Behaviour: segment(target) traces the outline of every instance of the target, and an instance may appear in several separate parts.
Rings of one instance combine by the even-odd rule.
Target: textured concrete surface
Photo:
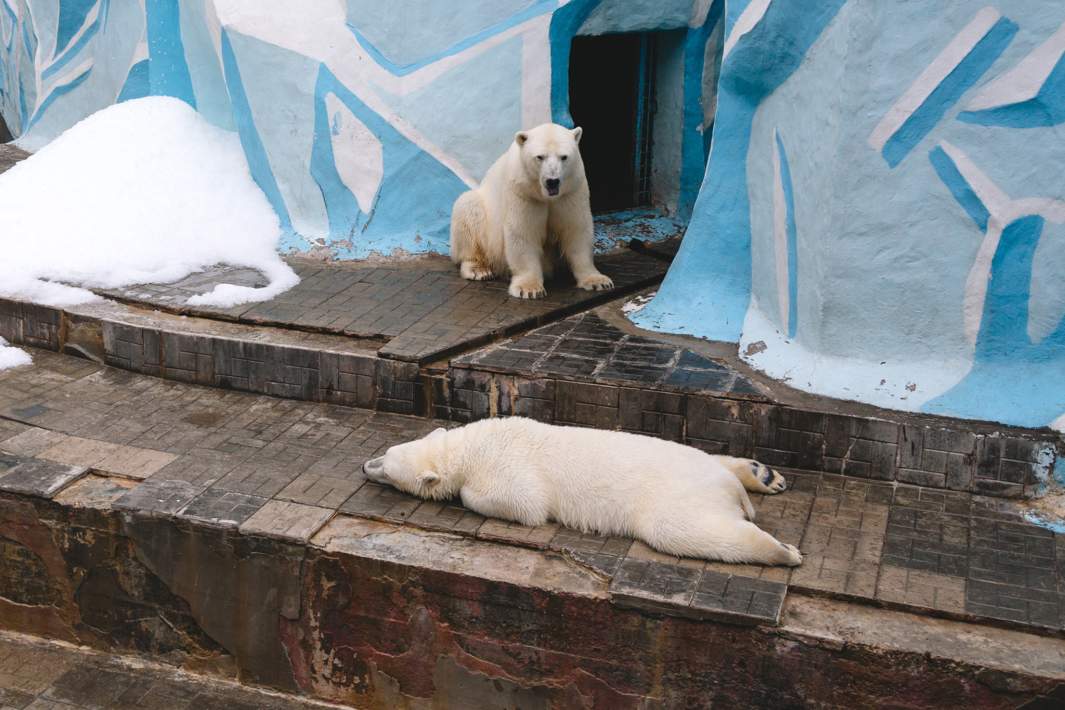
[[[170,667],[106,655],[81,648],[42,641],[32,637],[0,632],[0,707],[4,710],[282,710],[286,709],[305,710],[336,707],[315,701],[279,695],[178,671]]]

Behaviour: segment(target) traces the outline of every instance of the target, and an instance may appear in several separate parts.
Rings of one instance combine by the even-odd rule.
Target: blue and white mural
[[[450,207],[456,196],[477,182],[518,130],[554,119],[568,124],[568,56],[575,34],[679,30],[686,39],[677,58],[676,102],[669,102],[656,120],[657,130],[681,136],[674,151],[661,151],[667,170],[668,211],[685,217],[695,200],[705,163],[704,127],[713,122],[712,91],[704,98],[704,85],[714,86],[721,37],[720,4],[705,0],[466,0],[456,3],[433,0],[313,0],[0,0],[0,113],[21,146],[34,151],[85,116],[112,103],[147,95],[170,95],[186,101],[216,125],[239,132],[253,175],[282,219],[285,250],[320,252],[334,258],[359,258],[376,253],[447,251]]]
[[[657,297],[634,320],[646,327],[739,343],[741,355],[754,366],[800,389],[895,408],[1032,426],[1065,425],[1065,55],[1065,5],[1051,0],[862,2],[858,0],[728,0],[717,118],[708,170],[680,254]]]

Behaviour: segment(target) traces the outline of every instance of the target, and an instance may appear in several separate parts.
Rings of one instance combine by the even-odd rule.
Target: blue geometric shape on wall
[[[256,128],[228,33],[224,29],[221,38],[223,69],[231,100],[236,127],[246,155],[252,177],[262,190],[278,215],[284,236],[291,237],[292,233],[291,219],[275,179],[261,139]]]
[[[145,59],[134,64],[130,69],[122,89],[117,99],[118,103],[150,95],[149,60]]]
[[[982,232],[986,230],[990,215],[987,208],[964,177],[951,157],[941,147],[937,146],[930,153],[929,157],[934,169],[944,184]]]
[[[882,150],[882,155],[890,167],[895,168],[936,125],[950,108],[955,105],[964,93],[975,84],[999,57],[1015,36],[1019,26],[1003,16],[988,31],[961,61],[940,83],[887,141]]]
[[[701,337],[735,343],[740,337],[743,323],[750,301],[752,272],[750,206],[747,182],[747,163],[754,117],[760,104],[799,68],[809,49],[848,0],[808,0],[802,3],[772,2],[759,23],[735,43],[722,68],[718,110],[710,162],[692,218],[676,258],[657,296],[632,319],[641,326],[671,332],[690,332],[696,323]]]
[[[775,136],[776,147],[780,164],[781,180],[785,203],[786,230],[787,244],[788,290],[789,297],[788,328],[787,332],[789,338],[794,338],[797,330],[797,293],[798,289],[797,266],[797,229],[795,215],[794,198],[790,167],[784,145],[778,131]]]
[[[151,91],[153,95],[179,98],[195,108],[196,102],[181,37],[180,22],[180,8],[177,0],[146,0],[147,29],[149,56],[149,72]]]
[[[47,79],[54,75],[69,63],[72,59],[80,54],[88,42],[98,33],[105,14],[105,6],[109,0],[101,0],[101,8],[96,18],[84,31],[75,44],[64,53],[60,54],[58,47],[56,51],[57,58],[41,72],[42,79]],[[73,31],[81,30],[81,23]],[[61,15],[60,23],[64,22]],[[96,3],[91,2],[90,7]],[[84,21],[84,15],[80,20]]]
[[[1048,127],[1065,123],[1065,54],[1058,61],[1035,97],[1023,102],[982,110],[961,112],[958,116],[959,121],[988,126],[1000,126],[1014,128]]]
[[[40,104],[37,108],[27,124],[27,128],[31,127],[45,114],[48,109],[56,100],[64,95],[69,93],[85,82],[91,73],[93,69],[90,67],[73,79],[52,89],[52,90]]]
[[[964,379],[948,391],[926,403],[922,409],[928,412],[992,420],[1001,419],[1003,412],[1009,412],[1010,422],[1024,426],[1043,426],[1065,412],[1065,317],[1060,321],[1054,331],[1039,343],[1034,343],[1028,333],[1034,256],[1045,228],[1045,220],[1039,214],[1018,217],[1003,229],[993,257],[971,369]],[[982,230],[986,230],[990,216],[988,209],[962,175],[954,162],[941,147],[930,152],[930,159],[937,173],[965,211]]]
[[[1027,331],[1033,258],[1044,227],[1044,218],[1032,215],[1016,219],[1004,229],[993,259],[972,368],[963,380],[949,391],[925,404],[923,411],[995,420],[1008,411],[1011,423],[1032,427],[1044,426],[1065,412],[1065,379],[1062,375],[1065,359],[1065,318],[1054,331],[1039,344],[1032,343]]]
[[[55,50],[54,55],[59,55],[82,27],[90,11],[96,4],[96,0],[60,0]]]
[[[389,10],[393,17],[404,18],[403,29],[387,24],[388,15],[382,14],[379,0],[348,0],[348,27],[363,48],[381,66],[397,76],[402,76],[473,46],[532,18],[549,12],[557,6],[557,0],[494,0],[481,6],[477,12],[462,12],[460,7],[434,0],[405,0],[401,3],[394,0]],[[418,17],[417,23],[405,21],[410,16]],[[434,17],[435,13],[444,17]]]
[[[397,248],[432,250],[446,253],[452,203],[467,187],[455,174],[400,133],[386,120],[369,107],[342,83],[323,65],[316,85],[315,138],[311,162],[312,174],[320,186],[327,209],[331,234],[352,234],[351,247],[335,249],[341,258],[364,257],[373,251],[387,253]],[[381,142],[383,153],[383,177],[370,211],[364,213],[337,171],[326,99],[327,94],[333,94]]]

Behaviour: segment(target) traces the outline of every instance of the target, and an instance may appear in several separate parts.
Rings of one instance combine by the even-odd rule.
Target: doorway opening
[[[591,210],[597,214],[652,206],[652,142],[655,101],[655,34],[647,32],[574,37],[572,45],[569,69],[570,111],[575,124],[584,128],[580,149],[591,189]]]

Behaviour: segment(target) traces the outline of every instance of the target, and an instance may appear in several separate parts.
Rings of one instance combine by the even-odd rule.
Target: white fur
[[[467,507],[481,514],[535,526],[553,520],[577,530],[636,537],[666,554],[738,562],[797,565],[803,560],[797,548],[781,543],[753,524],[754,512],[746,490],[772,494],[784,490],[784,478],[752,460],[711,455],[673,442],[621,432],[548,425],[525,418],[486,419],[451,431],[439,429],[422,439],[391,447],[383,456],[365,463],[367,477],[424,498],[445,499],[458,495]]]
[[[544,279],[552,274],[554,257],[559,254],[566,259],[579,287],[588,290],[612,289],[613,282],[595,268],[593,260],[593,226],[588,185],[578,145],[581,128],[570,130],[556,124],[543,124],[533,129],[517,133],[511,146],[489,169],[480,186],[459,196],[453,207],[451,226],[451,256],[464,278],[475,280],[490,279],[505,273],[512,275],[509,292],[513,297],[536,298],[545,296]],[[558,192],[552,195],[551,180]]]

